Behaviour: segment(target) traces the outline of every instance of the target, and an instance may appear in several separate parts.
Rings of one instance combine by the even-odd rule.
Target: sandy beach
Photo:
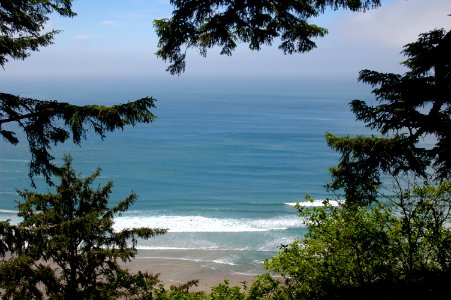
[[[125,263],[125,267],[132,272],[145,271],[154,274],[159,274],[159,278],[164,284],[167,289],[172,285],[178,286],[191,280],[199,280],[198,286],[191,287],[189,291],[211,291],[211,287],[219,284],[226,279],[229,281],[230,286],[242,286],[244,281],[249,287],[256,275],[266,273],[265,269],[262,266],[257,269],[253,268],[250,272],[247,267],[222,264],[209,261],[205,261],[182,258],[177,257],[180,251],[169,250],[139,250],[137,256],[129,262]],[[198,254],[203,255],[202,250],[189,250]],[[9,259],[10,255],[6,252],[5,259]],[[163,253],[167,256],[162,257]]]
[[[242,282],[246,282],[249,285],[254,279],[257,274],[266,272],[262,267],[260,272],[247,273],[245,272],[240,272],[240,268],[236,266],[188,259],[160,257],[162,250],[139,250],[138,255],[130,262],[126,264],[126,267],[133,272],[144,271],[155,274],[159,273],[161,279],[167,287],[174,285],[182,284],[190,280],[196,279],[200,281],[197,287],[192,287],[190,291],[210,291],[211,287],[217,285],[227,279],[231,286],[242,285]],[[169,251],[165,250],[166,254]]]

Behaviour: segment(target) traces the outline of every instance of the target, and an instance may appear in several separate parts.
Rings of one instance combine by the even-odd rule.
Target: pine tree
[[[64,166],[58,170],[57,175],[60,181],[53,192],[43,194],[27,191],[18,192],[24,201],[20,203],[18,215],[23,220],[18,224],[0,223],[0,253],[4,258],[7,253],[11,256],[0,263],[0,285],[3,289],[0,293],[4,299],[39,299],[47,297],[51,299],[104,299],[118,296],[129,291],[133,294],[143,291],[152,293],[151,287],[158,282],[157,277],[146,273],[131,274],[119,263],[128,261],[135,256],[138,238],[145,239],[165,233],[165,229],[133,228],[117,231],[113,230],[114,218],[127,210],[137,197],[133,193],[113,207],[107,206],[112,187],[111,181],[103,186],[92,187],[94,181],[100,174],[100,170],[85,178],[79,178],[72,166],[71,158],[66,156]]]
[[[341,154],[339,165],[331,169],[333,180],[329,187],[333,190],[343,189],[348,203],[366,203],[374,201],[383,175],[396,176],[403,173],[412,173],[425,179],[431,178],[439,182],[451,179],[451,155],[449,150],[451,146],[451,55],[451,33],[443,30],[435,30],[421,35],[418,40],[405,46],[403,52],[408,58],[402,64],[410,69],[403,75],[366,70],[360,71],[359,80],[374,87],[373,92],[379,104],[372,106],[361,100],[351,101],[351,108],[357,119],[365,122],[367,126],[378,131],[380,136],[338,137],[327,134],[328,145]],[[430,146],[424,146],[423,140],[427,138],[432,141]]]

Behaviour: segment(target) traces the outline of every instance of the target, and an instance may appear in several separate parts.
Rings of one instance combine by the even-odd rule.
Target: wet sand
[[[159,274],[159,278],[168,289],[172,284],[177,286],[192,280],[199,280],[198,286],[191,287],[189,291],[203,291],[210,292],[212,286],[215,286],[227,279],[230,286],[242,286],[244,281],[248,287],[254,280],[256,275],[266,273],[263,267],[248,273],[239,271],[246,270],[238,266],[226,265],[218,263],[172,257],[170,251],[166,250],[139,250],[137,256],[129,262],[125,263],[125,267],[132,272],[145,271],[154,274]],[[169,257],[161,257],[163,251]],[[7,252],[6,258],[10,257]]]
[[[200,280],[197,287],[193,286],[189,291],[210,291],[212,286],[215,286],[227,279],[231,286],[241,286],[244,281],[248,286],[254,279],[256,274],[248,274],[240,272],[232,266],[225,266],[222,264],[217,264],[210,262],[199,261],[176,258],[162,258],[155,255],[161,254],[152,250],[139,250],[138,255],[130,262],[126,263],[126,267],[132,272],[145,271],[155,274],[160,273],[159,277],[167,288],[173,285],[179,285],[191,280]],[[262,269],[260,273],[265,271]]]

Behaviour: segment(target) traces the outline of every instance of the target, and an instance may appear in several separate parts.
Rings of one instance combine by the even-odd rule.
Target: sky
[[[75,0],[73,8],[79,14],[73,18],[52,17],[45,29],[59,29],[63,31],[54,39],[54,44],[34,53],[24,61],[12,61],[6,64],[5,69],[0,72],[0,85],[17,80],[93,80],[117,79],[132,80],[163,80],[216,79],[221,80],[243,78],[265,78],[271,80],[285,80],[309,78],[349,78],[355,80],[359,70],[368,68],[384,72],[403,72],[402,67],[398,64],[404,59],[400,53],[404,44],[415,41],[419,34],[437,28],[451,29],[451,0],[383,0],[380,8],[365,12],[329,11],[312,22],[329,29],[328,35],[317,40],[318,48],[306,54],[284,55],[275,45],[263,48],[260,52],[252,52],[244,45],[240,45],[231,57],[219,55],[219,49],[211,49],[205,59],[194,50],[188,52],[186,72],[177,79],[165,71],[167,64],[154,55],[158,43],[152,22],[155,19],[170,17],[172,8],[168,0]]]

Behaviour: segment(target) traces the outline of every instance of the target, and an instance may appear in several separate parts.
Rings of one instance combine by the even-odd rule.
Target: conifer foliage
[[[359,73],[359,80],[374,87],[373,92],[378,104],[373,106],[362,100],[355,100],[350,103],[357,120],[363,121],[369,127],[378,131],[380,136],[338,137],[328,134],[327,139],[329,146],[342,154],[339,165],[331,169],[333,181],[330,186],[332,190],[344,190],[348,203],[366,203],[374,201],[376,192],[381,183],[380,176],[383,174],[393,176],[410,172],[425,179],[431,177],[438,182],[450,179],[451,173],[451,101],[451,33],[444,30],[435,30],[420,35],[418,40],[405,46],[403,52],[408,58],[402,63],[409,69],[404,75],[364,70]]]
[[[328,30],[312,23],[308,20],[321,14],[327,9],[348,9],[352,11],[366,10],[380,6],[381,0],[320,0],[297,1],[293,0],[276,1],[268,0],[259,1],[229,0],[210,0],[206,1],[186,0],[171,0],[174,9],[171,19],[154,20],[154,23],[159,40],[159,48],[156,54],[164,60],[169,61],[170,65],[167,69],[171,74],[179,74],[185,71],[185,64],[186,50],[191,47],[199,49],[201,55],[206,56],[208,49],[218,45],[221,49],[221,54],[231,55],[239,41],[248,44],[251,50],[259,50],[264,45],[271,45],[274,39],[280,39],[279,48],[286,54],[309,52],[316,47],[314,39],[326,35]]]
[[[70,157],[65,157],[64,166],[58,170],[57,175],[60,181],[55,192],[43,194],[27,191],[18,192],[24,200],[20,203],[18,216],[23,219],[19,224],[0,223],[0,256],[10,255],[10,257],[0,263],[0,285],[3,289],[0,293],[3,299],[40,299],[46,297],[53,299],[106,299],[130,293],[139,296],[140,292],[151,293],[153,284],[158,282],[157,277],[146,273],[131,274],[119,264],[128,261],[135,256],[138,238],[146,239],[165,233],[166,229],[134,228],[117,231],[113,230],[113,218],[128,210],[136,198],[136,194],[131,194],[127,198],[110,208],[108,202],[112,187],[111,181],[103,186],[92,187],[94,181],[100,174],[100,170],[85,178],[80,178],[73,169]]]
[[[7,94],[0,93],[0,135],[7,141],[13,144],[19,144],[19,139],[15,132],[18,128],[24,131],[31,154],[31,158],[29,174],[31,179],[35,175],[43,174],[47,181],[51,183],[50,177],[59,169],[52,162],[54,158],[50,153],[52,146],[66,141],[72,137],[72,141],[76,144],[80,144],[82,139],[86,138],[87,131],[92,130],[102,138],[108,132],[123,128],[128,125],[134,125],[138,123],[150,123],[155,119],[155,115],[149,110],[155,107],[155,99],[148,97],[130,102],[109,107],[98,105],[88,105],[82,106],[56,101],[44,101]],[[16,124],[15,128],[9,124]]]
[[[0,136],[6,141],[13,144],[19,143],[17,130],[24,130],[31,154],[31,158],[29,174],[32,179],[34,175],[43,175],[48,183],[52,183],[50,177],[57,171],[57,167],[52,163],[53,157],[50,152],[53,145],[64,142],[72,137],[74,143],[79,144],[88,130],[92,130],[104,139],[106,132],[122,129],[128,125],[134,125],[138,123],[151,123],[155,117],[151,110],[155,105],[155,99],[147,97],[126,103],[109,107],[97,105],[80,106],[58,101],[51,100],[43,101],[0,92]],[[0,0],[0,66],[4,67],[6,62],[10,59],[24,59],[29,56],[32,51],[37,51],[42,47],[50,45],[59,30],[46,31],[45,26],[50,14],[55,13],[68,18],[77,15],[72,10],[72,0]]]
[[[451,279],[451,201],[450,161],[449,146],[451,142],[450,127],[451,87],[451,33],[443,30],[435,30],[421,35],[416,42],[406,45],[403,52],[408,56],[405,64],[410,70],[403,75],[363,70],[358,79],[373,86],[373,92],[378,103],[372,105],[360,100],[352,100],[351,107],[358,120],[364,121],[370,128],[380,131],[378,135],[337,137],[331,134],[326,136],[329,145],[342,155],[338,166],[331,168],[332,182],[329,186],[346,203],[338,207],[331,206],[328,200],[324,201],[324,207],[309,207],[298,206],[298,210],[308,229],[303,239],[282,248],[277,256],[265,262],[266,268],[283,276],[285,282],[277,288],[285,293],[285,299],[449,299],[449,283]]]
[[[0,7],[0,66],[4,67],[5,63],[8,62],[8,58],[17,59],[24,59],[29,56],[31,51],[36,51],[41,47],[51,44],[55,35],[61,31],[53,30],[47,32],[44,30],[46,23],[49,19],[48,14],[55,12],[66,17],[72,17],[77,14],[71,10],[72,0],[0,0]]]

